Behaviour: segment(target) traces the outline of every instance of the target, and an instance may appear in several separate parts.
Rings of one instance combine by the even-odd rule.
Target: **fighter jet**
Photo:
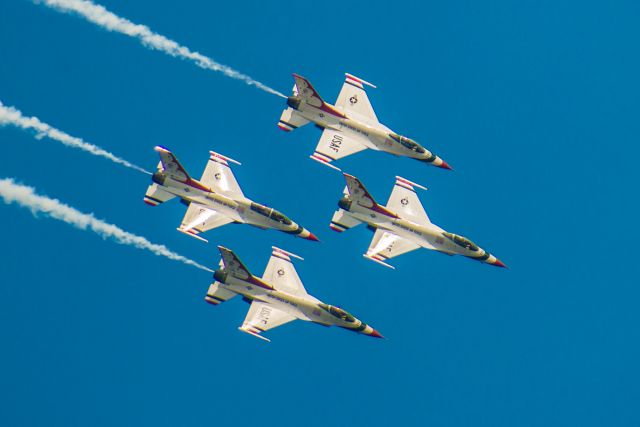
[[[271,341],[260,334],[297,319],[314,322],[324,326],[337,326],[372,337],[383,338],[377,331],[339,307],[326,304],[307,293],[299,277],[291,260],[292,257],[302,260],[299,256],[275,247],[262,278],[252,275],[248,269],[232,251],[222,246],[217,246],[222,256],[220,267],[214,274],[215,281],[209,288],[204,301],[217,305],[238,295],[251,304],[247,315],[239,330],[266,341]]]
[[[161,146],[155,146],[155,150],[160,156],[157,172],[152,175],[152,183],[148,188],[144,198],[145,203],[154,206],[178,196],[188,208],[178,231],[206,242],[208,241],[198,234],[231,223],[246,223],[262,229],[274,229],[309,240],[318,241],[315,235],[275,209],[255,202],[245,197],[229,166],[229,163],[241,164],[230,158],[211,151],[208,163],[200,180],[192,179],[171,151]]]
[[[409,157],[445,169],[452,169],[446,162],[410,138],[398,134],[379,122],[363,86],[376,87],[372,84],[350,74],[346,73],[346,78],[335,105],[330,105],[324,101],[306,78],[293,74],[295,81],[292,96],[287,99],[287,107],[282,114],[277,127],[288,132],[312,122],[323,130],[322,135],[314,153],[309,158],[338,170],[331,162],[369,148],[375,150],[382,151],[399,156]]]
[[[507,267],[500,260],[465,237],[448,232],[431,222],[416,193],[414,187],[426,190],[426,188],[401,177],[396,177],[396,182],[386,206],[377,203],[359,179],[349,174],[344,174],[347,183],[343,196],[338,203],[339,208],[333,216],[330,226],[335,232],[342,232],[361,223],[365,223],[376,232],[364,257],[387,267],[395,268],[384,261],[422,247],[450,255],[460,255],[499,267]]]

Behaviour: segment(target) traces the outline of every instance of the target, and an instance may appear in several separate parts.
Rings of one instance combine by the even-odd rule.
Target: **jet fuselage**
[[[399,135],[380,123],[372,125],[346,115],[333,106],[324,105],[320,108],[310,105],[300,98],[296,97],[289,97],[287,103],[297,114],[323,128],[336,130],[344,133],[359,136],[358,141],[365,139],[370,144],[366,145],[372,149],[386,152],[394,155],[408,157],[444,168],[449,169],[451,168],[441,159],[410,138]],[[336,141],[336,149],[339,149],[339,145]],[[337,135],[338,142],[341,136]]]
[[[383,212],[362,206],[347,195],[338,201],[339,207],[345,210],[356,219],[373,227],[388,231],[411,241],[424,248],[434,250],[451,255],[457,254],[490,264],[502,264],[496,257],[462,236],[447,232],[433,223],[420,224],[404,218],[391,211]]]
[[[300,319],[320,324],[324,326],[337,326],[367,335],[380,337],[380,334],[371,327],[338,307],[327,305],[310,295],[299,296],[278,290],[262,280],[254,276],[250,276],[245,279],[241,279],[230,274],[222,268],[214,273],[214,278],[225,288],[250,300],[255,300],[267,303]]]
[[[278,211],[269,207],[256,203],[245,197],[238,199],[234,199],[215,192],[197,181],[184,182],[174,179],[171,175],[161,172],[156,172],[151,179],[165,190],[187,202],[192,202],[200,204],[209,208],[236,221],[246,223],[264,229],[275,229],[307,239],[313,240],[316,238],[310,232],[294,222]]]

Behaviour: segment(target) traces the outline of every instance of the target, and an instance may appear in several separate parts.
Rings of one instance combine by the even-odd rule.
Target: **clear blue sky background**
[[[284,100],[220,75],[145,48],[130,38],[105,31],[81,19],[20,0],[0,4],[0,101],[150,169],[157,163],[154,144],[172,147],[187,168],[199,177],[210,148],[244,162],[235,172],[247,195],[280,209],[319,235],[321,245],[240,225],[210,232],[208,245],[175,232],[185,208],[176,202],[153,208],[141,202],[149,177],[10,127],[0,129],[3,152],[1,177],[15,177],[47,194],[213,267],[219,262],[215,244],[231,246],[257,275],[262,273],[273,244],[306,257],[296,265],[309,291],[321,299],[344,307],[381,331],[389,340],[379,340],[298,321],[270,332],[271,345],[238,332],[248,306],[237,300],[215,308],[202,301],[212,277],[206,272],[107,241],[51,219],[37,219],[19,207],[0,205],[3,228],[0,249],[0,425],[267,425],[592,426],[640,426],[638,214],[639,7],[637,2],[514,1],[386,2],[313,2],[103,1],[107,8],[287,93],[292,85],[292,71],[308,76],[325,99],[334,101],[346,71],[379,85],[369,95],[383,123],[429,146],[456,169],[452,173],[379,153],[362,153],[340,162],[343,169],[361,177],[376,197],[385,202],[397,174],[430,187],[419,194],[434,223],[471,238],[504,260],[509,270],[420,250],[396,259],[394,272],[361,258],[372,235],[362,227],[339,235],[327,227],[344,184],[341,175],[308,159],[321,133],[311,126],[287,135],[276,128]]]

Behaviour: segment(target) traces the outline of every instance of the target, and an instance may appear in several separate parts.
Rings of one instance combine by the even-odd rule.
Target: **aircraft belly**
[[[370,211],[366,213],[362,212],[357,212],[349,211],[350,214],[358,220],[365,223],[373,226],[378,227],[389,228],[384,224],[390,224],[390,221],[384,221],[384,219],[379,217],[383,216],[381,215]],[[370,215],[376,215],[373,217]]]
[[[239,215],[236,210],[230,207],[213,202],[207,198],[205,198],[204,201],[196,200],[194,199],[193,201],[201,204],[210,209],[235,221],[243,221]]]
[[[271,292],[267,292],[264,297],[263,301],[275,307],[280,310],[289,314],[301,320],[310,320],[304,312],[306,305],[304,300],[289,294],[275,290]]]
[[[417,244],[422,248],[440,251],[449,253],[450,251],[447,247],[447,242],[438,230],[439,228],[432,229],[428,227],[418,226],[411,226],[407,221],[401,220],[400,221],[396,221],[387,229],[390,231],[399,236]]]
[[[296,110],[302,117],[324,128],[332,128],[337,129],[339,126],[339,119],[330,114],[325,113],[318,109],[312,107],[308,107],[302,110]]]
[[[243,222],[261,229],[272,229],[276,228],[273,222],[261,215],[255,213],[249,209],[242,209],[241,213],[237,213],[242,219]]]

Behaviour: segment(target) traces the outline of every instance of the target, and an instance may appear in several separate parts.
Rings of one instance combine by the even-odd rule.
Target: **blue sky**
[[[218,263],[216,243],[233,248],[256,274],[262,274],[272,244],[306,257],[296,266],[309,292],[329,303],[341,305],[379,330],[388,340],[379,340],[297,321],[270,332],[271,345],[238,332],[248,306],[237,300],[215,308],[202,301],[211,279],[209,273],[111,242],[13,206],[0,205],[2,225],[0,305],[0,419],[4,425],[242,425],[247,424],[304,425],[583,426],[640,425],[638,301],[637,224],[639,63],[637,51],[639,7],[637,2],[501,1],[490,2],[325,2],[322,7],[309,3],[173,1],[101,2],[109,9],[288,94],[294,71],[309,78],[324,98],[334,101],[346,71],[378,85],[369,96],[382,122],[434,150],[456,169],[452,173],[379,153],[362,153],[339,162],[342,169],[361,177],[375,197],[385,202],[397,174],[430,187],[419,194],[432,220],[443,228],[468,236],[509,265],[509,271],[420,250],[394,260],[395,272],[361,258],[372,235],[362,227],[339,235],[327,228],[344,184],[341,175],[308,159],[321,133],[310,126],[287,135],[276,128],[284,100],[140,45],[137,41],[28,1],[10,0],[0,6],[0,101],[149,169],[157,163],[154,144],[172,147],[188,170],[199,177],[211,148],[244,163],[233,170],[247,195],[281,210],[319,235],[321,245],[250,227],[230,226],[208,233],[208,245],[175,232],[185,208],[176,202],[153,208],[141,202],[149,177],[11,127],[0,128],[4,159],[1,177],[13,177],[55,198],[212,267]]]

